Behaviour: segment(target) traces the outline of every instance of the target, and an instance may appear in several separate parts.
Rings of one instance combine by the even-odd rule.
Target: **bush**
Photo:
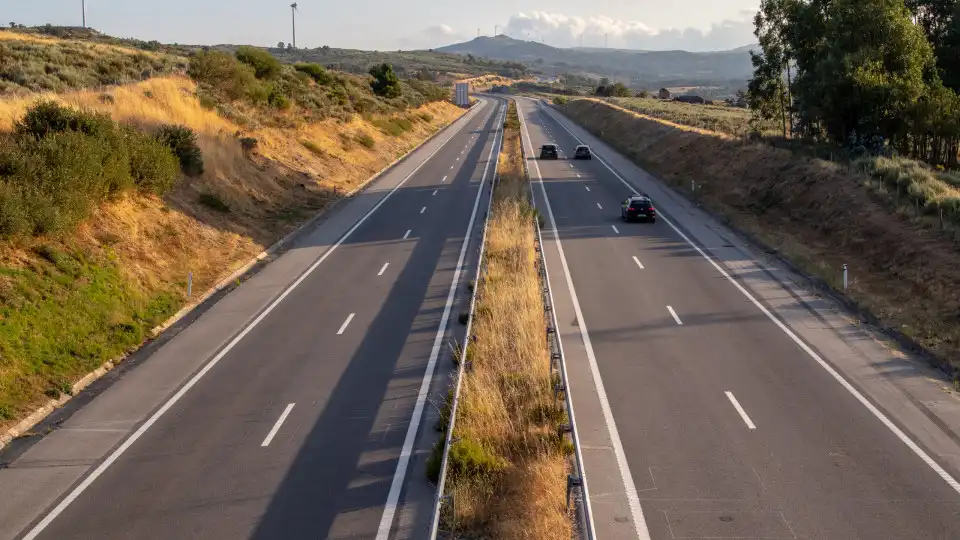
[[[562,96],[558,96],[553,98],[553,103],[557,105],[562,105],[566,104],[569,101],[567,97]]]
[[[30,135],[39,140],[48,134],[69,131],[80,132],[89,135],[100,135],[114,129],[115,124],[108,115],[86,111],[81,111],[62,106],[54,101],[41,101],[29,109],[22,119],[15,123],[15,133],[22,135]]]
[[[267,103],[271,106],[281,110],[285,110],[291,107],[291,102],[289,98],[281,92],[281,91],[275,84],[271,88],[267,98]]]
[[[318,84],[321,85],[329,85],[333,80],[333,79],[324,67],[315,63],[298,63],[293,66],[297,71],[306,74]]]
[[[371,121],[371,123],[383,132],[392,136],[399,136],[403,134],[404,129],[394,121],[383,119],[376,119]]]
[[[236,57],[240,62],[253,68],[256,78],[260,79],[269,80],[277,78],[281,72],[281,63],[271,54],[267,51],[249,46],[240,46],[236,52]]]
[[[368,149],[372,149],[375,145],[375,141],[371,135],[365,133],[356,136],[355,140]]]
[[[222,213],[230,213],[230,207],[224,201],[214,194],[210,193],[201,193],[198,197],[198,202],[203,205],[216,211]]]
[[[204,166],[202,154],[197,142],[195,133],[189,127],[168,125],[161,128],[157,137],[170,148],[179,160],[180,167],[184,174],[194,177],[202,175],[204,171]]]
[[[176,184],[179,175],[180,165],[178,158],[165,142],[149,136],[132,129],[128,129],[127,137],[130,158],[130,173],[138,189],[143,192],[163,195],[170,191]]]
[[[249,152],[255,149],[258,145],[258,139],[251,137],[244,137],[240,139],[242,149],[246,152]]]
[[[504,469],[505,465],[504,460],[491,452],[478,443],[467,439],[461,439],[453,444],[450,450],[448,458],[448,469],[450,474],[458,479],[478,479],[487,478],[498,473]]]
[[[196,81],[221,92],[230,99],[239,99],[246,96],[251,88],[257,85],[255,73],[253,68],[238,61],[235,57],[220,51],[199,51],[192,56],[187,72],[190,77]]]
[[[314,154],[321,157],[325,157],[326,153],[323,149],[311,141],[307,140],[300,140],[301,144],[310,151]]]
[[[387,63],[372,67],[369,72],[374,79],[370,84],[372,90],[375,95],[388,99],[400,97],[402,93],[399,80],[391,65]]]

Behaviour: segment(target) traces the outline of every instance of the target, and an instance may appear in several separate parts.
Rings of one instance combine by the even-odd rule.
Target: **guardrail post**
[[[843,290],[846,291],[848,287],[848,268],[847,264],[843,264]]]
[[[567,479],[566,502],[566,507],[569,512],[571,496],[573,488],[581,486],[582,482],[580,478],[572,475],[568,475]]]

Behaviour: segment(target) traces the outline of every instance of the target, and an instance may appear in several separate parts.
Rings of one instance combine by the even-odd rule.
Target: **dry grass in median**
[[[529,201],[529,187],[523,171],[518,122],[515,105],[511,104],[505,125],[504,145],[500,158],[500,183],[496,191],[487,234],[486,269],[478,290],[473,328],[476,339],[467,350],[471,367],[465,373],[455,429],[456,441],[451,448],[449,464],[449,492],[454,498],[444,517],[445,526],[459,537],[510,539],[570,539],[572,525],[565,507],[565,496],[568,447],[559,429],[565,418],[563,406],[553,393],[549,354],[535,247],[534,212]]]

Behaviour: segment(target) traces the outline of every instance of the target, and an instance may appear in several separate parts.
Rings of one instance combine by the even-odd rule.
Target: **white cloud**
[[[603,47],[606,33],[609,47],[616,48],[659,50],[679,49],[693,51],[726,50],[754,42],[752,12],[740,12],[740,18],[716,23],[706,30],[694,28],[678,29],[671,28],[659,29],[652,28],[639,21],[625,21],[604,16],[582,17],[536,11],[529,13],[519,13],[511,17],[504,32],[513,38],[541,41],[549,45],[561,47],[579,46],[582,42],[584,46]]]
[[[426,49],[438,47],[468,40],[469,37],[459,33],[447,24],[439,24],[424,29],[412,35],[398,39],[399,48],[407,50],[418,49]]]

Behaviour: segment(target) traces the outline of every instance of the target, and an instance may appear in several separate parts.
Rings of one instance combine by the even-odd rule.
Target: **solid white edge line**
[[[411,234],[412,230],[407,230],[402,239],[406,240],[409,236]]]
[[[678,325],[683,325],[683,323],[673,308],[669,305],[665,306]]]
[[[389,262],[386,262],[380,270],[377,275],[378,276],[382,276],[386,270],[389,265]]]
[[[461,133],[472,118],[463,117],[463,123],[399,183],[393,188],[372,208],[362,217],[332,246],[277,297],[252,321],[246,326],[211,359],[132,434],[74,488],[25,535],[21,540],[33,540],[68,507],[131,446],[211,370],[250,332],[261,322],[331,254],[418,171],[454,137]]]
[[[289,403],[286,407],[261,444],[261,447],[267,447],[271,442],[279,430],[281,426],[295,405],[294,403]]]
[[[640,260],[639,260],[637,256],[633,256],[633,259],[640,269],[644,269],[644,267]]]
[[[345,331],[349,324],[355,316],[355,313],[350,313],[346,319],[337,332],[337,335],[342,335]]]
[[[618,228],[614,225],[611,225],[612,228],[616,234],[619,234],[620,232]]]
[[[726,395],[749,429],[753,430],[757,428],[752,421],[731,391],[725,391]]]
[[[532,160],[544,199],[553,237],[556,244],[567,287],[569,291],[590,368],[605,422],[609,432],[620,476],[622,480],[637,538],[641,540],[650,540],[650,534],[643,513],[616,424],[603,383],[592,345],[560,239],[555,219],[537,161]],[[527,132],[527,143],[533,153],[532,143],[526,125],[521,108],[518,104],[517,110],[522,130]],[[584,474],[584,485],[588,475],[585,469]]]
[[[692,247],[759,309],[765,315],[864,406],[953,489],[960,495],[960,483],[944,469],[904,432],[816,352],[783,323],[713,259],[689,238],[670,220],[665,217],[661,211],[660,219],[664,221],[686,242]],[[640,193],[604,160],[598,157],[598,161],[602,164],[622,183],[635,194]],[[583,142],[550,113],[545,113],[562,127],[577,141]]]
[[[415,442],[436,364],[441,348],[456,294],[479,205],[486,181],[487,173],[494,152],[497,148],[497,134],[504,123],[500,120],[494,133],[493,141],[479,186],[477,195],[464,238],[444,309],[411,418],[379,525],[376,540],[388,540],[411,456]],[[505,114],[505,107],[499,105],[502,110],[499,118]]]

